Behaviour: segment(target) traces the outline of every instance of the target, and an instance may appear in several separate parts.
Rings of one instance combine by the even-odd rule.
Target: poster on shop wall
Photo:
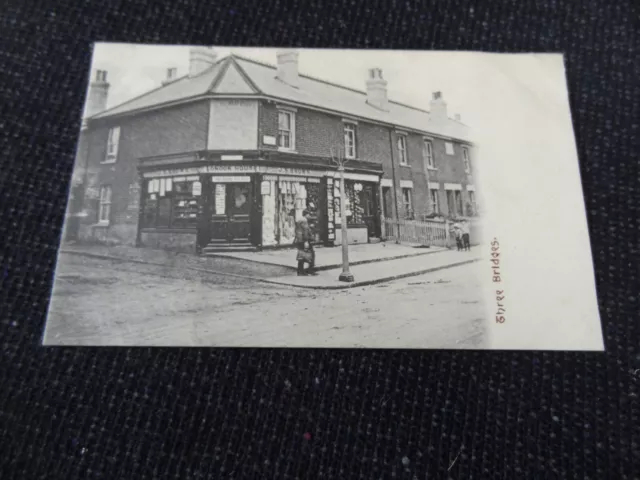
[[[562,54],[494,54],[474,52],[306,49],[279,56],[275,49],[215,46],[173,46],[97,43],[94,49],[86,115],[93,117],[83,135],[125,117],[118,134],[110,135],[109,158],[78,158],[77,165],[102,162],[109,166],[87,174],[79,169],[70,175],[86,195],[76,195],[67,207],[66,219],[82,217],[84,221],[65,224],[66,236],[84,247],[118,256],[128,245],[181,251],[185,256],[168,257],[172,268],[185,270],[174,280],[155,281],[148,271],[132,264],[123,280],[111,285],[112,271],[88,257],[81,268],[61,249],[43,340],[46,345],[75,345],[500,349],[603,351],[603,343],[581,181]],[[200,153],[181,136],[144,124],[144,113],[153,110],[160,126],[173,119],[170,107],[188,100],[210,103],[207,120],[188,126],[195,139],[206,139],[207,153]],[[190,280],[189,268],[206,269],[212,263],[222,275],[213,282]],[[259,117],[266,105],[273,113],[273,131],[263,133]],[[318,127],[330,115],[341,131],[329,136]],[[150,73],[175,68],[163,85]],[[140,171],[121,157],[124,150],[139,161]],[[138,140],[123,150],[117,143],[134,135]],[[391,154],[380,160],[374,154],[382,149]],[[345,177],[345,195],[340,195],[340,176]],[[71,277],[93,281],[67,282]]]

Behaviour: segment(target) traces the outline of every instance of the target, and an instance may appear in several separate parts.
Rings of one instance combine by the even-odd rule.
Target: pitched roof
[[[220,59],[213,67],[196,76],[192,77],[188,75],[181,77],[170,83],[152,90],[109,109],[103,111],[89,118],[94,119],[104,118],[145,109],[152,107],[176,102],[208,93],[224,66],[224,59]]]
[[[277,67],[251,59],[232,54],[219,60],[214,67],[195,77],[185,76],[165,86],[161,87],[93,116],[92,119],[104,118],[162,105],[169,104],[215,92],[217,87],[228,73],[237,74],[229,65],[237,65],[248,84],[258,94],[290,102],[337,112],[343,115],[366,119],[393,125],[399,127],[463,139],[467,137],[467,126],[450,118],[447,125],[436,125],[428,111],[389,100],[387,112],[367,104],[367,93],[306,75],[300,74],[298,89],[283,82],[276,77]]]

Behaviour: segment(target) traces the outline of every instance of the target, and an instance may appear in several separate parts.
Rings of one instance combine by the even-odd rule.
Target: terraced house
[[[473,153],[466,126],[457,118],[449,118],[444,97],[434,92],[429,111],[395,102],[387,97],[387,83],[380,68],[370,68],[361,91],[301,74],[298,70],[299,51],[280,50],[273,66],[232,54],[219,59],[211,47],[195,47],[190,50],[190,73],[178,79],[171,68],[161,87],[102,112],[109,86],[105,71],[98,71],[89,89],[88,116],[81,138],[76,161],[75,187],[69,213],[80,220],[69,225],[69,236],[100,241],[192,251],[236,245],[258,248],[290,246],[294,236],[294,219],[289,212],[308,209],[314,219],[317,241],[329,245],[340,243],[340,208],[346,209],[350,242],[367,242],[384,236],[382,217],[421,219],[431,215],[458,216],[474,214],[475,200]],[[340,198],[336,167],[331,158],[341,155],[349,160],[346,166],[346,199]]]

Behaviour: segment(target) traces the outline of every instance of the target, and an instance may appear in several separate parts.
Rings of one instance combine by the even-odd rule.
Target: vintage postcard
[[[487,349],[604,350],[586,218],[562,54],[489,54],[485,53],[162,46],[100,43],[95,46],[44,340],[45,345]]]

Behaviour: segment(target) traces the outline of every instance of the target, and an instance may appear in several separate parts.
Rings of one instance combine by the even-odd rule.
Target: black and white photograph
[[[481,53],[141,45],[97,43],[94,50],[79,126],[75,164],[69,180],[69,197],[43,344],[47,345],[459,349],[603,349],[584,207],[561,54],[485,54]]]

